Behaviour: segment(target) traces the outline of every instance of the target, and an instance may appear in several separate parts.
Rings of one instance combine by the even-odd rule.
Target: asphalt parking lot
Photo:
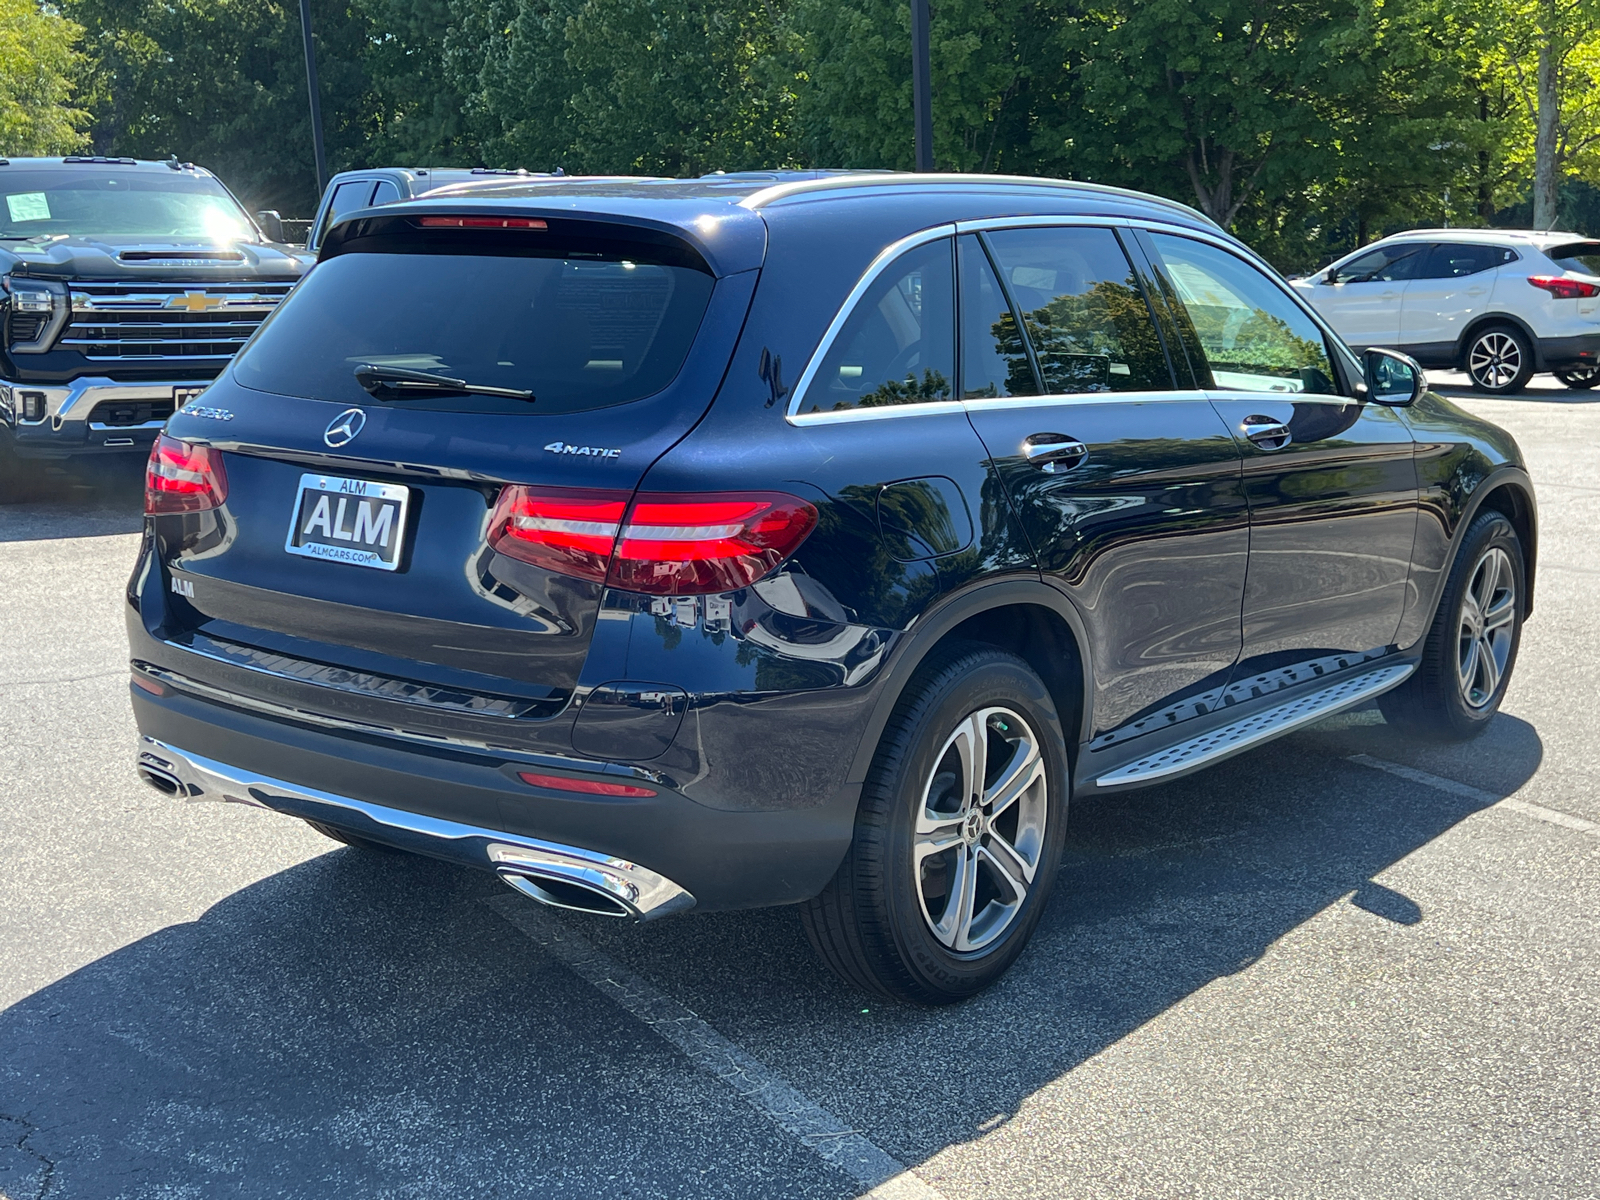
[[[134,778],[121,592],[139,537],[137,474],[55,480],[48,499],[0,510],[0,696],[4,696],[0,802],[0,1197],[368,1197],[1331,1197],[1600,1197],[1600,661],[1600,393],[1570,392],[1542,377],[1520,398],[1463,403],[1513,430],[1529,458],[1542,513],[1538,600],[1504,710],[1485,737],[1465,747],[1420,747],[1393,736],[1375,710],[1345,715],[1179,783],[1074,807],[1066,865],[1033,947],[1000,986],[964,1007],[906,1009],[855,994],[823,973],[789,910],[685,918],[639,927],[541,911],[484,874],[337,847],[300,823],[259,810],[169,800]]]

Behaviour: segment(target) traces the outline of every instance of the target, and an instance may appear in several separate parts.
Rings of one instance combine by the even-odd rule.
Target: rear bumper
[[[1538,349],[1542,369],[1554,371],[1580,367],[1594,367],[1600,364],[1600,332],[1590,334],[1540,339]]]
[[[61,457],[69,455],[109,453],[147,453],[165,424],[166,417],[133,423],[102,420],[95,412],[102,405],[175,407],[181,392],[184,399],[207,386],[203,380],[123,382],[101,377],[84,377],[63,385],[0,384],[0,418],[9,429],[15,453],[25,457]],[[43,409],[39,416],[29,419],[24,398]]]
[[[857,789],[847,789],[814,808],[783,811],[731,811],[704,806],[655,781],[651,798],[618,799],[531,787],[518,779],[517,770],[615,780],[605,764],[576,759],[556,765],[552,756],[528,757],[320,729],[171,691],[160,698],[136,687],[130,689],[139,733],[139,773],[170,795],[241,802],[331,825],[398,848],[492,871],[533,898],[558,904],[576,888],[613,898],[610,914],[645,919],[682,911],[746,908],[798,902],[817,894],[836,870],[852,837]]]

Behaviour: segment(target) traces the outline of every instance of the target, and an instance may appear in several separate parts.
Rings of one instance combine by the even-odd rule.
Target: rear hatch
[[[155,571],[138,580],[147,654],[155,664],[239,698],[266,700],[304,712],[503,744],[538,744],[537,722],[561,712],[580,677],[600,623],[603,582],[494,549],[495,510],[515,484],[542,498],[541,519],[572,533],[572,553],[581,557],[586,522],[616,518],[651,463],[696,424],[719,386],[752,293],[760,251],[721,258],[667,225],[584,218],[441,215],[431,204],[422,214],[375,217],[336,229],[317,265],[204,397],[173,417],[164,446],[176,496],[209,470],[226,496],[219,507],[155,517]]]

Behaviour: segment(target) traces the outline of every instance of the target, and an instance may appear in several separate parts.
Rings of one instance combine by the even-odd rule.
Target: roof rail
[[[137,165],[137,160],[129,157],[97,156],[87,156],[74,155],[63,157],[62,163],[101,165]]]
[[[837,190],[906,184],[969,187],[1031,187],[1092,192],[1137,198],[1216,224],[1192,207],[1163,197],[1097,183],[1041,177],[948,173],[877,172],[848,173],[782,183],[754,192],[740,201],[741,206],[754,210],[800,195]]]

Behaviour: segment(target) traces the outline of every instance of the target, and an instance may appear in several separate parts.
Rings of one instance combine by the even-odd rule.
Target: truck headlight
[[[9,310],[6,323],[8,348],[14,353],[42,353],[48,350],[65,323],[68,315],[68,295],[64,286],[50,281],[23,279],[8,276],[1,280]]]

